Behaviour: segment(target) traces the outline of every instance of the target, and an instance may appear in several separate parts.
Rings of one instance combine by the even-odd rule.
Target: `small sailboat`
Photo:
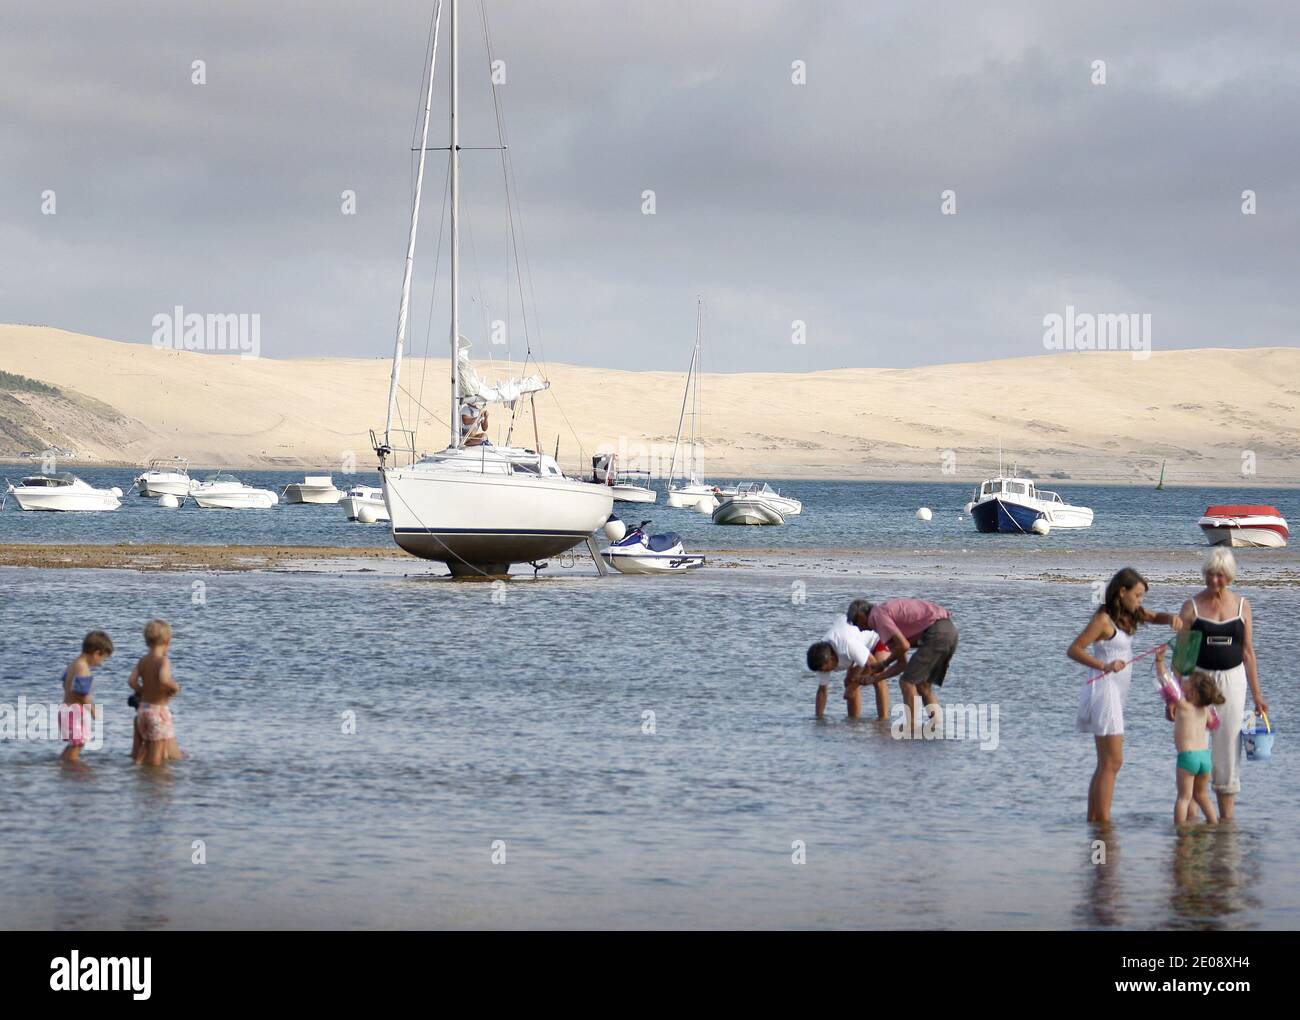
[[[535,394],[550,387],[548,382],[536,375],[489,385],[479,378],[468,359],[468,342],[461,336],[460,269],[461,165],[459,90],[458,0],[449,0],[450,93],[448,162],[449,166],[450,326],[449,445],[439,452],[416,458],[415,430],[395,428],[423,185],[443,1],[437,0],[433,21],[422,128],[383,438],[372,436],[395,543],[414,556],[444,563],[453,575],[475,577],[505,574],[514,563],[535,563],[587,541],[593,551],[592,533],[609,517],[614,499],[609,487],[566,477],[555,458],[539,451],[511,446],[508,432],[503,446],[491,445],[484,437],[462,433],[464,399],[513,408],[527,396],[536,422]],[[503,115],[494,83],[492,88],[504,180],[511,179],[509,150],[501,134]],[[512,192],[506,191],[506,212],[513,233],[518,227]],[[396,464],[399,453],[409,455],[409,464]]]
[[[1165,468],[1166,464],[1165,460],[1162,460],[1159,479],[1155,488],[1158,491],[1162,491],[1164,487]]]
[[[698,298],[695,340],[688,372],[670,466],[666,497],[667,506],[675,508],[695,508],[703,499],[714,501],[721,494],[718,488],[699,479],[700,461],[702,402],[700,383],[701,367],[703,300]],[[688,417],[690,422],[689,454],[683,466],[684,477],[680,484],[676,480],[676,469],[678,465],[678,452],[682,442],[683,427]]]
[[[10,494],[14,497],[20,509],[25,511],[93,512],[117,510],[121,504],[122,489],[117,488],[105,489],[97,488],[69,473],[53,473],[24,477],[16,485],[10,482],[7,486],[6,499]]]

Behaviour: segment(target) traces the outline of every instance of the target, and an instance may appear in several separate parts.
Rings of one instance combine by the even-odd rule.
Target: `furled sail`
[[[547,389],[550,383],[537,374],[521,378],[509,378],[490,385],[478,375],[469,357],[470,342],[462,335],[458,344],[458,364],[459,390],[462,398],[478,397],[487,402],[511,405],[521,396]]]

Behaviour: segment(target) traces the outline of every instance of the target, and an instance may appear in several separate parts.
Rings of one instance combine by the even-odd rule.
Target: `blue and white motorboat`
[[[628,532],[618,517],[611,517],[604,529],[612,544],[601,553],[602,558],[621,573],[642,574],[680,573],[705,566],[705,556],[686,554],[680,536],[673,531],[651,536],[644,531],[650,521],[646,520]]]
[[[1066,504],[1056,492],[1038,489],[1033,479],[1000,475],[981,483],[967,507],[978,532],[993,533],[1047,534],[1054,529],[1074,529],[1090,527],[1093,522],[1093,512],[1090,508]]]

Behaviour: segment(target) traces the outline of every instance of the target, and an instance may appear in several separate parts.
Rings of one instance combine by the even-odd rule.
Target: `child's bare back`
[[[171,627],[163,621],[154,620],[147,625],[144,634],[149,650],[137,663],[128,682],[139,698],[136,718],[132,757],[137,764],[161,765],[166,759],[183,757],[177,744],[169,702],[181,689],[172,674],[168,653],[171,639]]]

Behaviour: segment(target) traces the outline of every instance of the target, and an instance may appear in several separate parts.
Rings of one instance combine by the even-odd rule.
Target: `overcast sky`
[[[1151,313],[1154,347],[1294,345],[1300,322],[1300,10],[1294,2],[874,3],[867,0],[658,0],[654,3],[486,0],[496,56],[505,61],[504,105],[545,358],[618,367],[685,369],[699,293],[708,302],[707,368],[718,371],[898,366],[1043,354],[1043,316],[1056,312]],[[387,356],[392,347],[410,202],[412,147],[432,2],[307,0],[0,0],[0,318],[148,343],[154,315],[180,304],[188,311],[261,314],[263,354]],[[498,155],[464,154],[468,219],[465,333],[483,349],[483,319],[511,316],[513,352],[522,351],[515,296],[506,306],[507,246]],[[462,2],[463,145],[496,144],[478,3]],[[412,335],[419,350],[427,332],[447,159],[430,153]],[[444,48],[431,145],[446,141]],[[433,319],[433,352],[445,351],[446,313],[441,292]],[[1257,192],[1257,214],[1241,214],[1243,190]],[[956,215],[940,214],[943,190],[956,192]],[[794,319],[807,322],[807,343],[790,342]],[[807,85],[791,83],[794,60],[806,61]],[[356,191],[356,215],[341,213],[343,190]],[[205,61],[207,85],[191,84],[193,61]],[[56,192],[56,215],[41,214],[44,191]],[[656,215],[642,214],[644,190],[656,192]],[[1105,60],[1106,84],[1093,84],[1095,60]]]

